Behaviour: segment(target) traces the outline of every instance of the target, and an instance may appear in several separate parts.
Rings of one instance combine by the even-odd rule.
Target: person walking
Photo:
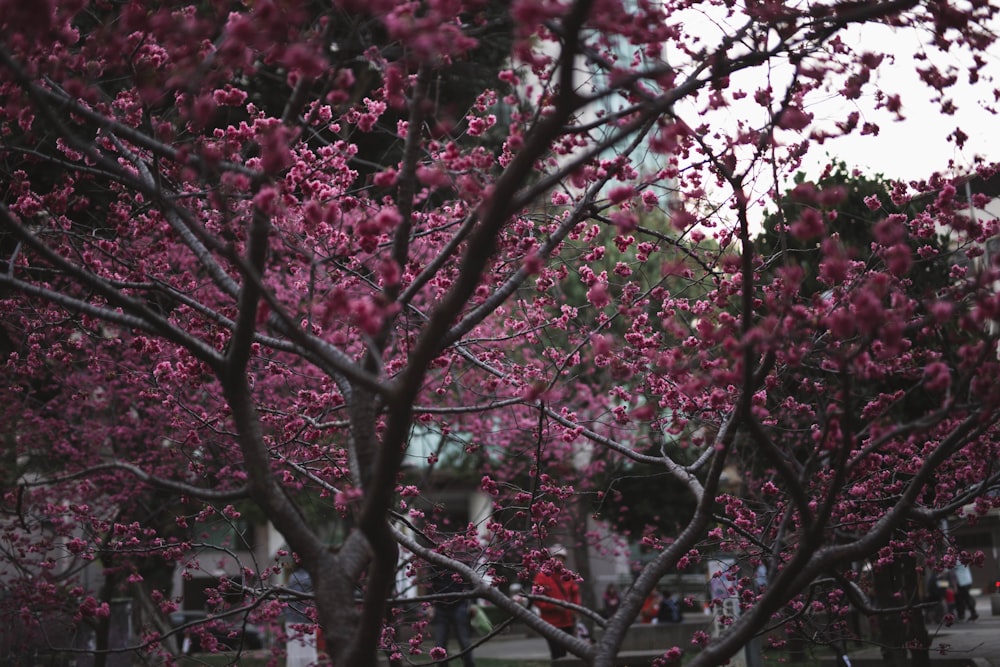
[[[648,624],[656,623],[659,614],[660,604],[662,600],[662,595],[657,589],[653,589],[645,599],[639,613],[639,619],[641,623]]]
[[[966,612],[968,610],[970,622],[978,619],[978,615],[976,611],[975,601],[971,595],[971,588],[973,581],[970,569],[967,564],[959,563],[954,567],[954,575],[957,589],[956,598],[957,615],[959,620],[964,620]]]
[[[609,582],[602,597],[603,604],[602,613],[603,618],[609,618],[617,612],[620,606],[621,602],[620,594],[617,585]]]
[[[682,610],[681,611],[680,601],[675,598],[672,592],[668,590],[663,590],[656,617],[656,622],[660,624],[667,623],[679,623],[683,621]]]
[[[533,593],[576,605],[580,605],[580,590],[574,574],[565,568],[566,556],[565,552],[560,546],[554,546],[549,551],[558,562],[548,571],[540,571],[534,579]],[[575,636],[575,612],[562,604],[536,599],[535,603],[543,620],[572,636]],[[546,637],[551,657],[554,660],[567,655],[567,650],[561,644]]]
[[[458,574],[443,568],[434,568],[430,581],[430,590],[433,595],[444,596],[434,601],[431,628],[435,645],[446,650],[453,634],[459,645],[463,667],[475,667],[471,646],[471,610],[469,598],[461,596],[471,588]],[[445,661],[443,665],[448,665],[450,661]]]
[[[955,615],[957,610],[956,596],[953,587],[949,584],[944,593],[944,600],[946,609],[948,614]]]

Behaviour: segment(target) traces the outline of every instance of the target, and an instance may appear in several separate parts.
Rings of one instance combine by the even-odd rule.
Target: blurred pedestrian
[[[606,619],[616,613],[621,603],[620,593],[615,583],[609,583],[602,597],[603,606],[602,607],[602,614]]]
[[[967,564],[959,563],[954,567],[954,575],[957,588],[956,595],[956,599],[957,615],[960,620],[964,620],[967,611],[971,622],[978,619],[978,615],[976,611],[975,602],[971,594],[971,588],[973,581],[970,569]]]
[[[954,589],[950,584],[944,589],[944,600],[947,612],[949,614],[955,615],[956,611],[956,597]]]
[[[446,649],[453,633],[460,647],[463,667],[474,667],[474,661],[471,649],[471,618],[472,612],[470,599],[462,596],[472,588],[459,574],[442,567],[434,567],[430,582],[431,594],[443,596],[433,602],[433,616],[431,627],[435,645]],[[446,660],[443,665],[449,665]]]
[[[665,589],[662,593],[656,618],[658,623],[679,623],[683,620],[681,607],[679,600],[675,598],[672,592]]]
[[[640,622],[649,624],[656,623],[662,598],[662,594],[658,590],[654,589],[647,597],[640,610]]]
[[[533,593],[576,605],[580,605],[580,590],[574,574],[565,567],[566,554],[562,547],[556,545],[549,550],[557,562],[550,572],[540,571],[534,579]],[[563,605],[543,600],[536,599],[535,603],[543,620],[571,635],[575,635],[575,612]],[[565,647],[551,639],[546,638],[552,659],[554,660],[567,654]]]

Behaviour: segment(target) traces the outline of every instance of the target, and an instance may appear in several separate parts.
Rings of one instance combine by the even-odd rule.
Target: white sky
[[[959,81],[945,92],[958,109],[955,115],[942,115],[939,105],[929,101],[935,93],[920,80],[916,72],[917,66],[926,67],[928,61],[917,62],[912,54],[924,51],[931,37],[911,29],[895,30],[883,25],[873,24],[851,29],[841,35],[846,44],[859,50],[890,54],[875,71],[862,99],[848,100],[834,92],[825,95],[815,94],[808,98],[807,110],[814,114],[817,125],[832,128],[834,123],[845,120],[850,112],[859,111],[862,120],[876,123],[881,128],[878,137],[854,135],[814,145],[802,168],[809,173],[818,170],[833,157],[871,174],[881,174],[887,178],[908,180],[923,179],[936,171],[949,171],[949,160],[955,161],[954,170],[965,173],[973,167],[976,154],[993,161],[1000,161],[1000,139],[994,138],[1000,126],[1000,119],[985,110],[986,105],[995,104],[994,91],[1000,84],[1000,47],[985,55],[988,65],[977,85],[969,85],[961,66],[972,62],[968,54],[956,48],[944,55],[936,49],[927,50],[927,55],[943,71],[950,65],[959,66]],[[733,77],[733,87],[746,91],[750,98],[715,113],[723,125],[732,128],[739,119],[759,127],[766,119],[761,108],[752,101],[753,92],[764,85],[766,74],[758,69]],[[698,12],[686,17],[684,26],[702,37],[707,44],[715,43],[728,28],[723,20]],[[876,85],[901,96],[904,121],[898,122],[892,114],[875,108]],[[782,94],[781,79],[790,75],[788,63],[772,63],[771,76],[777,96]],[[946,138],[959,126],[970,138],[961,151]]]
[[[987,55],[987,74],[975,85],[969,85],[966,75],[960,75],[958,83],[946,91],[959,109],[954,115],[942,115],[939,105],[930,103],[931,90],[919,80],[916,70],[918,64],[910,55],[920,48],[919,37],[913,33],[894,33],[883,26],[867,26],[859,37],[863,43],[883,44],[894,43],[899,45],[889,52],[898,54],[894,63],[884,62],[878,69],[874,81],[902,94],[904,122],[891,122],[885,112],[873,113],[874,94],[870,93],[854,105],[843,99],[831,99],[810,109],[820,117],[844,117],[852,108],[878,123],[881,129],[879,137],[852,137],[829,141],[816,152],[817,157],[826,152],[870,173],[880,173],[889,178],[922,179],[934,172],[947,170],[949,160],[954,160],[957,170],[971,170],[976,154],[992,161],[1000,160],[999,118],[985,110],[987,105],[995,105],[994,90],[1000,80],[1000,50]],[[961,150],[945,138],[959,126],[970,138]],[[937,55],[935,61],[940,65],[962,63],[960,58]]]

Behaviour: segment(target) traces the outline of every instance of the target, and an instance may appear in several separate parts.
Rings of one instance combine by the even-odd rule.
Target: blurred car
[[[216,651],[256,650],[264,647],[264,634],[259,626],[249,623],[244,623],[240,616],[210,619],[206,612],[198,610],[182,610],[170,614],[171,625],[175,628],[186,627],[181,634],[181,649],[183,654],[210,652],[212,648],[207,640],[210,636]]]

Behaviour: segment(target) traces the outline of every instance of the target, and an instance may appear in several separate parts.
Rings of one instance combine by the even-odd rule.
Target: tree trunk
[[[916,562],[912,557],[902,556],[895,559],[891,564],[883,566],[874,571],[873,578],[876,600],[880,608],[895,609],[906,607],[905,611],[891,611],[880,615],[878,619],[878,638],[882,646],[883,663],[888,667],[930,667],[929,638],[924,621],[923,613],[919,605],[922,601],[920,595],[920,576],[916,570]]]
[[[582,495],[577,497],[572,509],[574,516],[571,525],[573,559],[574,567],[583,580],[580,589],[582,605],[590,609],[600,609],[594,589],[594,582],[590,559],[590,552],[587,538],[588,524],[587,497]],[[593,638],[594,632],[593,621],[588,618],[580,618]]]

